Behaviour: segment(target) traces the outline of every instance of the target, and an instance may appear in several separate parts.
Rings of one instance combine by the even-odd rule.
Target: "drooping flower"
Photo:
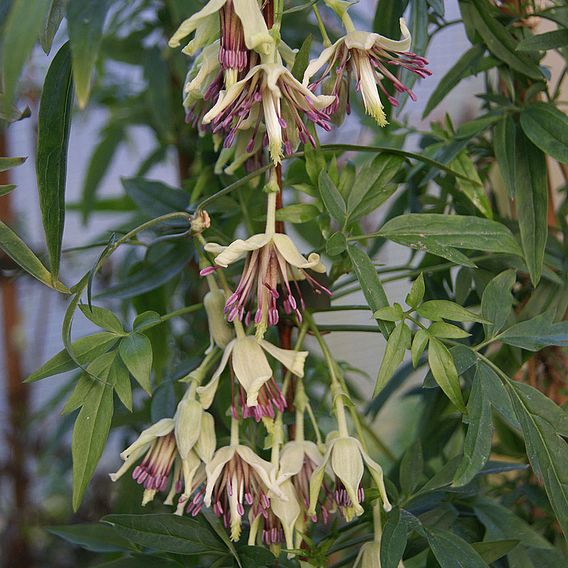
[[[225,296],[222,290],[216,288],[211,290],[204,296],[203,303],[208,319],[208,324],[211,340],[211,346],[216,345],[221,348],[225,348],[235,335],[231,325],[227,323],[224,314]]]
[[[278,476],[278,482],[281,483],[288,480],[292,483],[305,515],[310,507],[310,491],[309,484],[315,470],[321,466],[323,462],[323,456],[315,443],[301,439],[287,442],[282,449],[280,456],[280,462]],[[327,506],[327,501],[319,503],[318,511],[321,512],[322,519],[324,523],[328,520],[330,511]],[[317,511],[311,516],[313,521],[317,520]]]
[[[242,519],[245,513],[245,508],[250,508],[254,518],[260,515],[267,515],[270,508],[270,493],[285,499],[284,493],[276,486],[274,479],[275,474],[273,465],[256,455],[249,447],[239,444],[232,444],[218,450],[211,461],[206,466],[207,483],[204,498],[205,506],[211,507],[215,515],[222,519],[226,528],[230,529],[231,540],[238,541],[241,535]]]
[[[340,99],[339,95],[344,74],[355,77],[357,90],[361,93],[366,112],[374,118],[380,126],[385,126],[387,121],[379,91],[380,90],[393,106],[397,106],[397,100],[388,93],[383,82],[390,81],[398,93],[407,93],[412,100],[417,100],[412,90],[402,83],[396,74],[396,68],[406,69],[423,78],[432,74],[426,67],[428,60],[409,51],[411,43],[411,36],[404,19],[400,18],[401,40],[392,40],[375,33],[351,30],[331,46],[323,50],[318,58],[310,62],[305,72],[303,81],[305,86],[323,68],[318,79],[310,85],[313,90],[335,69],[335,80],[331,90],[334,100],[327,110],[331,115],[337,110]]]
[[[381,568],[380,555],[380,551],[381,547],[380,542],[370,541],[372,542],[367,542],[362,545],[356,558],[353,568]]]
[[[203,8],[182,23],[169,41],[169,46],[173,48],[178,47],[183,39],[195,32],[195,36],[182,51],[189,55],[193,55],[197,50],[210,44],[221,34],[221,49],[219,53],[219,59],[222,66],[228,69],[246,68],[248,62],[245,49],[254,50],[260,53],[269,53],[273,49],[274,41],[269,32],[257,0],[210,0]]]
[[[283,498],[276,495],[270,495],[270,508],[255,517],[250,513],[249,517],[251,521],[248,545],[255,545],[259,536],[262,544],[270,547],[274,552],[278,552],[282,543],[285,542],[286,548],[290,549],[294,548],[294,531],[296,523],[301,513],[300,507],[293,484],[288,479],[278,486],[283,494]],[[259,532],[262,524],[262,533]]]
[[[142,432],[136,441],[119,455],[124,462],[117,472],[109,475],[115,482],[141,458],[144,459],[133,469],[132,476],[136,482],[144,487],[143,505],[153,500],[156,494],[165,490],[170,482],[170,490],[165,504],[173,504],[173,494],[182,493],[182,498],[187,498],[194,490],[194,478],[201,464],[209,461],[215,451],[216,441],[213,419],[191,395],[190,389],[179,404],[174,418],[164,418]]]
[[[327,467],[330,466],[335,478],[335,486],[334,499],[341,513],[347,521],[363,513],[361,503],[364,499],[364,492],[361,484],[365,465],[380,493],[384,510],[389,511],[392,507],[387,496],[384,484],[382,468],[365,452],[358,440],[350,436],[335,436],[328,440],[326,452],[322,463],[314,472],[310,481],[310,506],[308,514],[315,514],[315,509],[319,494]]]
[[[325,270],[318,254],[312,253],[306,258],[302,256],[288,235],[269,232],[254,235],[246,240],[237,240],[228,246],[209,243],[204,248],[215,255],[215,265],[225,268],[247,255],[247,260],[239,283],[236,290],[228,299],[225,308],[228,320],[232,321],[236,319],[248,321],[252,319],[261,329],[278,324],[279,319],[278,304],[289,314],[294,312],[300,320],[304,304],[298,283],[302,279],[307,280],[318,293],[322,292],[331,295],[330,291],[322,285],[308,273],[307,269],[323,274]]]
[[[276,409],[282,411],[286,408],[286,400],[273,377],[273,373],[265,353],[269,354],[276,359],[295,375],[299,377],[303,377],[304,362],[309,352],[281,349],[264,340],[258,341],[254,336],[236,337],[227,345],[220,363],[211,380],[207,385],[198,388],[201,402],[205,408],[209,407],[213,401],[221,375],[230,360],[230,368],[238,383],[238,392],[240,400],[241,415],[245,418],[254,417],[258,422],[264,417],[274,418]],[[235,418],[238,414],[233,388],[232,414]]]
[[[251,148],[255,144],[261,123],[265,125],[268,145],[273,162],[279,165],[285,153],[290,155],[300,142],[304,143],[311,142],[315,147],[315,141],[303,121],[304,117],[315,124],[327,130],[331,129],[329,116],[322,110],[333,102],[334,98],[322,95],[317,96],[305,86],[295,79],[288,69],[280,63],[263,63],[252,68],[245,77],[220,94],[216,104],[203,118],[203,124],[211,123],[214,132],[221,131],[226,132],[225,147],[231,146],[239,129],[252,129]]]

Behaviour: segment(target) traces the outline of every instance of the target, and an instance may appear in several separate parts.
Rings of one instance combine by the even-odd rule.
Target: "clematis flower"
[[[230,530],[230,539],[237,542],[241,536],[242,519],[245,513],[245,506],[251,509],[253,517],[268,515],[270,508],[270,497],[271,493],[283,499],[287,498],[274,483],[274,466],[256,455],[249,447],[239,444],[232,444],[218,450],[211,461],[205,467],[207,479],[204,501],[205,505],[212,508],[215,515],[223,520],[225,527]]]
[[[329,116],[322,110],[333,102],[334,98],[322,95],[317,96],[293,77],[289,70],[280,63],[263,63],[252,68],[245,77],[220,94],[216,104],[203,118],[203,124],[212,124],[213,132],[226,131],[225,147],[231,146],[238,130],[252,128],[251,147],[255,144],[261,123],[264,122],[270,155],[275,164],[279,164],[285,152],[291,154],[300,141],[304,143],[310,141],[315,147],[315,141],[303,121],[303,117],[326,130],[331,129]]]
[[[375,33],[353,30],[349,31],[345,36],[323,51],[318,58],[310,62],[305,72],[303,80],[304,85],[308,85],[310,79],[323,69],[319,78],[309,86],[314,89],[335,69],[335,80],[331,90],[334,100],[327,110],[330,114],[335,113],[339,105],[342,80],[345,73],[350,77],[355,76],[357,89],[361,94],[366,112],[374,118],[380,126],[385,126],[387,121],[379,93],[379,89],[394,107],[398,105],[397,100],[388,93],[383,83],[384,79],[391,82],[398,93],[407,93],[412,100],[417,100],[411,89],[404,85],[392,70],[393,67],[406,69],[423,78],[432,74],[426,67],[428,60],[409,51],[411,43],[411,36],[404,19],[400,18],[401,40],[392,40]]]
[[[315,515],[315,508],[320,490],[322,485],[326,469],[329,465],[335,477],[335,486],[334,499],[341,513],[347,521],[363,513],[361,503],[364,499],[364,493],[361,483],[365,464],[378,489],[386,511],[390,511],[392,507],[388,499],[384,484],[382,468],[365,452],[358,440],[350,436],[335,436],[328,441],[328,446],[321,465],[315,470],[310,481],[310,505],[308,514]]]
[[[141,457],[143,460],[133,469],[132,476],[135,481],[144,487],[143,505],[153,500],[157,492],[165,491],[169,481],[171,488],[166,500],[166,504],[173,504],[173,495],[183,492],[181,497],[186,498],[194,491],[193,480],[201,464],[210,460],[215,450],[216,440],[213,419],[191,395],[189,389],[179,405],[174,418],[164,418],[142,432],[137,440],[120,454],[123,464],[116,473],[110,474],[112,481],[116,481],[134,465]]]
[[[236,290],[228,299],[225,306],[226,313],[229,321],[236,319],[250,321],[255,306],[254,321],[263,331],[268,326],[276,325],[279,320],[278,304],[280,303],[287,314],[294,312],[300,320],[304,304],[297,281],[305,278],[318,293],[324,292],[331,296],[331,292],[305,271],[309,269],[322,274],[326,271],[318,254],[312,253],[306,258],[301,255],[289,236],[269,231],[254,235],[246,240],[237,240],[228,246],[209,243],[204,248],[215,255],[215,265],[224,268],[248,255],[241,278]],[[207,268],[201,274],[207,274],[212,268]],[[291,282],[295,289],[295,293],[292,289]]]
[[[260,53],[270,53],[274,45],[274,41],[269,32],[257,0],[210,0],[203,8],[182,23],[169,41],[169,46],[173,48],[178,47],[183,39],[195,32],[195,36],[182,51],[188,55],[192,55],[199,49],[211,44],[221,32],[221,49],[219,53],[219,60],[224,69],[243,69],[247,67],[248,61],[246,50],[254,50]]]
[[[270,507],[266,514],[262,514],[255,516],[249,515],[251,520],[248,544],[252,546],[256,544],[259,534],[260,527],[262,524],[261,543],[270,547],[274,552],[278,552],[281,544],[285,542],[286,548],[290,549],[294,548],[294,529],[301,512],[300,506],[293,485],[288,479],[278,486],[285,497],[283,498],[273,495],[270,496]]]
[[[197,389],[202,403],[206,409],[212,404],[218,385],[220,377],[228,363],[239,384],[240,405],[243,418],[254,417],[258,422],[265,416],[274,418],[276,409],[283,411],[286,406],[286,400],[275,381],[272,370],[268,362],[265,352],[269,354],[276,359],[295,375],[299,377],[303,377],[304,362],[309,352],[301,352],[279,348],[264,340],[258,341],[254,336],[236,337],[227,345],[220,363],[211,380],[207,385]],[[232,409],[233,417],[237,416],[235,399],[232,403]]]

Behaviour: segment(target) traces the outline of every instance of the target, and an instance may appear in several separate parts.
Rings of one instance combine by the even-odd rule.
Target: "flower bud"
[[[209,228],[211,223],[210,218],[208,214],[205,210],[200,210],[196,212],[191,221],[191,231],[192,235],[196,235],[201,233],[205,230]]]
[[[224,314],[225,298],[224,293],[219,289],[209,291],[205,296],[203,302],[207,315],[209,328],[212,340],[215,344],[221,348],[225,348],[229,342],[233,339],[233,330],[226,320]]]

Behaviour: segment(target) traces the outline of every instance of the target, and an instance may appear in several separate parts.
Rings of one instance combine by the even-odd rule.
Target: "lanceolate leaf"
[[[457,187],[485,217],[492,218],[493,216],[490,203],[478,173],[472,160],[466,152],[462,151],[450,164],[454,170],[461,173],[469,179],[456,178]],[[476,183],[469,181],[473,179]]]
[[[383,534],[381,541],[380,564],[381,568],[397,568],[402,558],[406,546],[408,533],[407,523],[399,508],[395,508],[387,514],[387,519],[383,530]]]
[[[568,321],[556,322],[552,322],[550,314],[545,313],[528,320],[524,321],[514,325],[500,334],[500,340],[510,345],[533,351],[537,351],[547,346],[553,345],[562,346],[568,346]]]
[[[397,217],[387,222],[376,235],[385,237],[398,243],[422,250],[454,260],[451,256],[458,248],[516,255],[522,255],[519,245],[507,227],[495,221],[477,217],[457,215],[429,214],[405,214]],[[462,259],[458,256],[458,263],[464,263]]]
[[[327,172],[322,171],[319,176],[319,189],[322,200],[329,214],[342,226],[344,225],[346,214],[346,205],[342,196]]]
[[[149,395],[152,392],[150,380],[150,376],[153,358],[151,343],[149,338],[143,334],[136,332],[121,340],[119,351],[121,357],[126,366],[135,379],[144,389]]]
[[[52,277],[51,273],[47,269],[37,257],[12,229],[0,221],[0,248],[18,264],[22,268],[32,276],[49,287],[61,292],[68,293],[68,289],[60,282]]]
[[[548,497],[564,533],[568,536],[568,444],[555,430],[548,420],[546,414],[542,412],[542,408],[532,405],[510,382],[507,386],[512,399],[516,414],[522,429],[529,459],[534,472],[543,480]]]
[[[461,568],[488,568],[488,566],[483,560],[476,550],[465,540],[449,531],[433,528],[426,531],[428,542],[441,568],[455,568],[458,566]]]
[[[532,36],[531,36],[519,42],[517,47],[517,51],[537,51],[555,49],[568,46],[568,29],[560,29]]]
[[[110,349],[118,342],[119,338],[116,334],[104,331],[76,340],[72,345],[73,351],[80,363],[85,365]],[[67,351],[63,349],[28,377],[25,382],[34,382],[50,376],[56,375],[73,369],[77,367],[76,363],[72,360]]]
[[[512,117],[507,115],[496,124],[493,133],[493,145],[499,168],[507,189],[509,197],[513,198],[516,192],[517,180],[516,156],[517,132],[518,127],[515,123]]]
[[[516,51],[517,43],[509,32],[497,19],[490,3],[486,0],[472,0],[472,5],[471,14],[473,18],[473,23],[477,31],[482,37],[490,51],[497,57],[513,69],[522,74],[535,79],[542,79],[543,77],[538,65],[525,56]]]
[[[26,161],[26,157],[0,157],[0,173],[18,166],[22,164]]]
[[[198,518],[183,517],[170,514],[146,514],[144,515],[109,515],[103,518],[103,521],[113,526],[118,533],[135,544],[163,552],[186,555],[224,554],[229,552],[225,545],[217,536],[211,528]]]
[[[94,472],[99,459],[103,451],[110,429],[113,412],[113,390],[110,384],[104,382],[108,377],[110,369],[110,364],[99,372],[99,380],[93,380],[93,385],[86,398],[77,418],[73,432],[72,443],[73,467],[73,509],[78,510],[87,486]],[[112,363],[115,355],[109,354],[108,360]]]
[[[491,323],[484,324],[485,333],[487,338],[492,337],[500,331],[504,326],[511,313],[513,298],[511,290],[516,280],[516,274],[514,270],[510,269],[503,272],[492,279],[486,287],[483,293],[481,306],[483,317]]]
[[[104,22],[111,0],[69,0],[67,11],[68,30],[70,39],[73,63],[73,75],[76,86],[78,99],[80,107],[84,108],[88,101],[91,85],[91,77],[97,58],[102,39]]]
[[[429,342],[428,353],[428,360],[432,374],[437,383],[452,402],[461,412],[466,413],[466,408],[463,399],[458,374],[451,354],[442,342],[435,338],[431,338]]]
[[[15,99],[14,95],[18,79],[37,39],[50,6],[51,0],[36,0],[31,10],[29,0],[14,0],[2,31],[2,69],[4,96],[2,102],[9,110]]]
[[[468,413],[467,418],[468,427],[464,445],[464,456],[454,478],[454,483],[458,486],[465,485],[470,482],[473,478],[483,467],[488,460],[491,448],[492,434],[492,425],[490,405],[484,390],[484,377],[483,372],[479,366],[474,378],[467,406]]]
[[[380,309],[389,305],[389,303],[375,268],[366,252],[356,245],[349,245],[348,251],[356,275],[366,300],[373,313]],[[378,320],[378,324],[383,334],[386,338],[393,328],[392,324]]]
[[[535,103],[522,111],[520,115],[520,123],[523,130],[527,137],[540,149],[560,162],[568,165],[568,119],[565,113],[560,111],[557,107],[549,103]]]
[[[419,315],[432,321],[439,321],[443,319],[447,319],[452,321],[467,322],[482,322],[487,320],[472,312],[453,302],[446,300],[429,300],[418,307],[417,312]]]
[[[373,395],[373,397],[378,395],[393,375],[403,360],[407,349],[410,349],[411,337],[411,331],[404,322],[400,322],[395,328],[388,338],[386,349],[384,355],[379,371]]]
[[[52,273],[57,278],[59,271],[65,216],[65,197],[67,158],[73,99],[73,84],[71,74],[71,62],[68,42],[59,51],[50,65],[43,87],[38,118],[38,140],[36,168],[41,211]]]
[[[51,4],[40,34],[40,41],[42,48],[47,55],[50,52],[54,37],[65,15],[65,11],[67,0],[51,0]]]

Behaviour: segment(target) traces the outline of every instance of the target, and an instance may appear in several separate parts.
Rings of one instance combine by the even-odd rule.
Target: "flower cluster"
[[[169,42],[172,48],[194,33],[183,52],[196,57],[184,85],[184,103],[188,119],[204,133],[209,128],[217,144],[223,145],[216,170],[234,171],[246,162],[262,159],[265,149],[272,165],[261,197],[267,201],[265,232],[224,245],[206,242],[204,235],[211,223],[206,211],[197,212],[190,231],[199,249],[201,273],[210,288],[203,301],[212,342],[201,365],[182,380],[189,384],[173,418],[163,419],[142,432],[139,438],[121,454],[124,464],[111,478],[116,480],[132,467],[132,478],[144,488],[143,505],[165,492],[165,504],[175,505],[177,514],[197,515],[205,506],[221,519],[234,542],[248,525],[248,544],[264,544],[277,552],[283,544],[289,551],[300,548],[310,523],[326,522],[337,513],[347,522],[363,513],[366,495],[363,486],[365,471],[378,494],[373,510],[390,509],[381,467],[368,455],[362,440],[350,435],[344,402],[350,398],[316,326],[310,328],[318,338],[328,365],[337,431],[329,432],[325,444],[314,420],[315,441],[305,440],[304,415],[314,416],[302,382],[307,354],[300,347],[311,320],[301,291],[307,284],[318,294],[332,295],[322,279],[326,269],[317,253],[302,255],[291,237],[277,230],[276,213],[281,185],[278,169],[285,155],[292,154],[300,144],[316,144],[316,126],[329,131],[353,76],[366,109],[383,127],[387,122],[380,94],[396,105],[385,84],[389,82],[397,92],[414,96],[396,74],[402,68],[425,78],[427,60],[410,52],[410,33],[401,19],[401,39],[397,41],[354,29],[343,0],[325,0],[345,24],[346,35],[328,47],[306,67],[302,83],[290,71],[295,53],[279,39],[280,19],[271,0],[261,5],[257,0],[211,0],[200,11],[184,21]],[[241,440],[240,428],[244,421],[265,429],[270,462]],[[284,349],[264,339],[271,326],[300,327],[297,349]],[[230,440],[218,449],[213,414],[226,412],[219,400],[229,400]],[[232,290],[223,269],[245,262],[236,286]],[[378,537],[362,549],[358,561],[377,560]],[[285,441],[283,414],[294,412],[294,425]],[[283,368],[283,379],[279,381],[268,358],[276,360]],[[223,388],[228,397],[216,396]]]

